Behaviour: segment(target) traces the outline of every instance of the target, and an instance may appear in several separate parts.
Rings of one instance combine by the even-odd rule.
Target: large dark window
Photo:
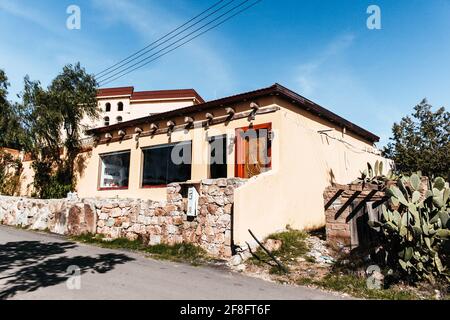
[[[192,146],[191,141],[148,148],[143,150],[144,161],[143,168],[143,176],[142,183],[143,187],[147,187],[165,185],[175,182],[184,182],[191,179]]]
[[[128,188],[129,178],[130,156],[130,151],[126,151],[128,152],[113,153],[101,156],[101,173],[100,188],[105,189],[124,188]]]
[[[210,150],[209,167],[209,174],[211,179],[226,178],[227,176],[227,143],[226,134],[221,136],[215,136],[210,138],[209,143]]]

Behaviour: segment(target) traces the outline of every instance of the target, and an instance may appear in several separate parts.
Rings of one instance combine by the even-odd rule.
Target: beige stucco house
[[[85,117],[81,122],[81,144],[83,148],[89,151],[92,146],[92,136],[85,134],[86,130],[104,126],[108,126],[151,115],[198,104],[204,102],[203,98],[193,89],[156,90],[148,91],[136,91],[132,85],[127,87],[105,88],[98,90],[97,97],[99,116],[98,118]],[[30,196],[33,192],[32,187],[33,177],[34,173],[31,166],[32,163],[29,155],[24,155],[22,179],[20,194]],[[84,159],[89,157],[89,154],[83,153],[79,157],[79,163],[80,171],[84,171]],[[62,134],[65,134],[62,129]]]
[[[203,98],[193,89],[158,90],[148,91],[135,91],[134,87],[129,87],[107,88],[98,90],[97,98],[100,115],[98,119],[93,119],[86,117],[81,124],[84,129],[90,129],[102,126],[107,126],[139,118],[158,113],[165,112],[205,102]]]
[[[233,213],[233,237],[236,244],[245,244],[250,238],[247,229],[252,229],[260,238],[288,226],[300,229],[311,229],[323,226],[325,221],[323,197],[323,190],[333,182],[344,184],[355,179],[368,162],[383,161],[388,168],[390,162],[381,156],[374,144],[380,139],[372,133],[350,122],[279,84],[269,87],[204,103],[198,95],[192,96],[188,106],[181,107],[173,100],[162,108],[162,112],[151,114],[146,111],[139,117],[123,117],[122,121],[89,130],[85,133],[94,137],[95,143],[91,150],[84,153],[77,190],[80,197],[121,198],[133,198],[159,200],[166,198],[166,186],[175,181],[186,187],[193,186],[205,179],[240,177],[249,180],[235,191]],[[112,100],[114,89],[109,89],[108,94],[99,101],[102,106],[106,103],[116,104],[116,99]],[[141,99],[135,96],[125,107],[131,107]]]

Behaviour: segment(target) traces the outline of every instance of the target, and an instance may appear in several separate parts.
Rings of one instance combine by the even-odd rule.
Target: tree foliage
[[[441,176],[450,179],[450,114],[443,106],[434,112],[432,107],[425,98],[421,103],[414,107],[414,111],[411,116],[404,117],[400,122],[393,125],[392,131],[393,135],[391,141],[384,150],[384,154],[395,161],[396,165],[397,171],[408,174],[419,171],[428,176],[433,177]]]
[[[0,147],[9,147],[19,149],[22,147],[26,139],[26,135],[19,122],[19,118],[16,116],[17,110],[19,106],[7,100],[8,90],[9,84],[8,79],[4,71],[0,69]]]
[[[36,195],[42,198],[56,198],[65,197],[68,192],[74,190],[76,181],[75,176],[75,161],[80,151],[80,140],[83,128],[81,124],[85,117],[94,118],[99,117],[96,98],[97,84],[94,77],[86,72],[79,63],[74,65],[66,65],[61,72],[50,84],[47,88],[43,87],[39,81],[32,81],[27,75],[24,80],[24,89],[20,96],[23,102],[14,104],[7,102],[6,97],[8,84],[7,79],[3,72],[0,72],[0,103],[3,116],[0,116],[0,146],[17,147],[31,154],[33,159],[34,179],[34,188]],[[5,134],[8,130],[9,134]]]
[[[80,140],[83,129],[81,123],[84,117],[94,118],[98,117],[98,111],[96,98],[97,86],[95,78],[87,73],[80,64],[65,66],[62,71],[51,83],[47,88],[43,88],[39,81],[32,81],[26,76],[24,90],[22,96],[23,101],[21,116],[29,133],[32,138],[29,145],[29,150],[32,154],[34,159],[33,167],[35,174],[34,186],[38,196],[43,198],[64,197],[68,191],[73,191],[76,183],[75,178],[74,165],[76,158],[80,151]]]
[[[13,196],[18,194],[20,189],[20,181],[23,168],[21,161],[17,158],[13,157],[10,153],[0,150],[0,194],[8,195]]]

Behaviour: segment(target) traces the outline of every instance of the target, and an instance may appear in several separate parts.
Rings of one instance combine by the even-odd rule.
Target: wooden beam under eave
[[[203,127],[207,128],[211,125],[214,125],[229,122],[229,118],[228,114],[223,116],[219,116],[212,119],[212,121],[206,120],[197,121],[196,123],[194,120],[194,124],[199,127]],[[157,135],[162,134],[166,134],[169,132],[169,128],[164,128],[158,129],[154,131],[142,132],[141,137]],[[260,108],[256,113],[256,115],[260,115],[264,114],[273,113],[279,111],[281,107],[270,107]],[[233,118],[233,120],[243,119],[247,118],[252,114],[253,110],[245,111],[244,112],[236,113]],[[172,128],[172,132],[184,130],[187,125],[183,124],[181,125],[176,125]]]

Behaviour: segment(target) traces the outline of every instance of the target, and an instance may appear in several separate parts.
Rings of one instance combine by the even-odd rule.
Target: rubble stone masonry
[[[163,201],[158,201],[134,199],[86,199],[71,201],[66,199],[58,200],[45,200],[0,196],[0,223],[7,225],[16,226],[37,230],[45,230],[55,233],[67,235],[94,234],[100,234],[107,238],[126,238],[130,240],[141,240],[149,245],[164,244],[190,243],[200,246],[213,256],[226,258],[232,256],[232,223],[234,196],[234,190],[246,182],[242,179],[234,178],[230,179],[203,180],[197,187],[200,195],[199,199],[197,217],[187,217],[187,199],[182,196],[182,187],[178,184],[167,185],[167,199]]]

